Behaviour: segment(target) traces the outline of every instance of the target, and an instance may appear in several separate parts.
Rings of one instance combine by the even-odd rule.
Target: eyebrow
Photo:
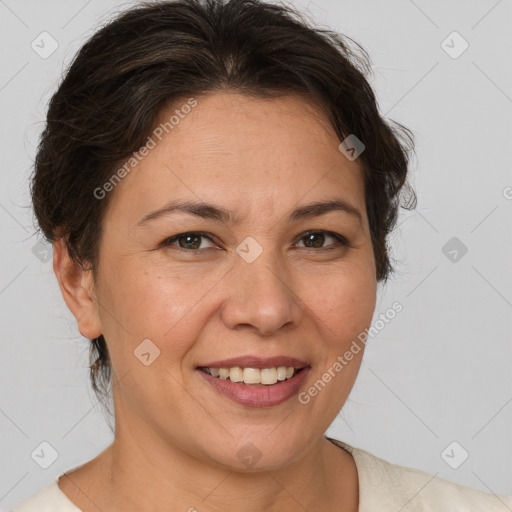
[[[145,225],[152,221],[164,216],[174,213],[186,213],[217,222],[234,224],[238,223],[238,217],[233,216],[231,212],[215,205],[199,201],[190,201],[172,200],[162,207],[149,213],[136,223],[139,225]],[[357,219],[362,226],[363,222],[363,217],[360,211],[342,198],[336,198],[326,201],[319,201],[298,207],[290,213],[287,219],[289,223],[312,218],[326,214],[333,211],[341,211]]]

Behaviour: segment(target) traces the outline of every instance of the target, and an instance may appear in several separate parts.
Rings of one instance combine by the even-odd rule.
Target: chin
[[[270,428],[263,428],[259,431],[245,428],[245,434],[231,437],[227,434],[220,439],[214,444],[210,441],[203,447],[204,452],[210,460],[227,468],[239,472],[254,472],[280,469],[289,465],[301,456],[307,444],[303,438],[304,434],[296,438],[292,437],[285,432],[278,435],[274,432],[269,435],[275,425]],[[211,440],[212,437],[205,434],[202,440]],[[248,429],[252,433],[247,433]]]

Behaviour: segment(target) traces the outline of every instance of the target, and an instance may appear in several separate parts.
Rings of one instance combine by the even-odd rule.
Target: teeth
[[[243,380],[245,384],[257,384],[261,383],[261,381],[260,377],[261,373],[259,369],[248,368],[244,368],[243,371]]]
[[[234,367],[229,370],[229,377],[232,382],[239,382],[243,381],[243,371],[242,369],[238,367]]]
[[[261,379],[261,383],[267,385],[271,385],[276,383],[277,381],[277,368],[273,367],[275,368],[261,369],[260,373]]]
[[[213,376],[224,380],[229,378],[233,382],[242,382],[245,384],[256,384],[271,385],[275,384],[279,381],[283,381],[291,378],[295,375],[296,371],[295,367],[291,367],[279,366],[281,367],[276,367],[260,369],[235,367],[231,368],[203,368],[203,370]]]
[[[287,368],[282,366],[277,368],[277,380],[280,381],[286,380],[287,376]]]

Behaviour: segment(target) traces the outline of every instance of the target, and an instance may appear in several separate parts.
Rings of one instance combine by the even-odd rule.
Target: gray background
[[[398,300],[405,308],[369,342],[359,377],[347,404],[327,433],[397,464],[414,467],[481,490],[512,495],[512,374],[511,369],[512,233],[512,1],[350,1],[318,0],[293,2],[321,22],[360,41],[372,57],[375,73],[372,79],[382,113],[412,128],[417,138],[417,157],[413,163],[412,183],[418,192],[418,209],[413,213],[402,211],[398,228],[391,238],[399,272],[385,289],[380,288],[375,319]],[[60,295],[45,248],[36,245],[27,182],[48,100],[63,70],[82,43],[117,10],[131,4],[108,1],[26,1],[0,0],[0,37],[2,61],[0,72],[1,143],[0,194],[0,313],[2,332],[0,367],[0,507],[5,511],[59,474],[93,457],[111,442],[111,434],[88,384],[88,343],[81,337]],[[30,456],[44,440],[57,450],[57,460],[44,470]],[[55,53],[43,59],[30,45],[45,30],[59,43]],[[458,261],[443,248],[455,236]],[[470,46],[460,56],[463,41],[455,35],[445,40],[455,30]],[[448,457],[441,454],[452,441],[458,443]],[[456,470],[449,466],[461,462],[464,448],[470,455]],[[462,243],[469,251],[462,256]]]

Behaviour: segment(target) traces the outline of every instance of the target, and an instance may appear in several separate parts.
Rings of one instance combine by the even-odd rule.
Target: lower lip
[[[310,367],[306,367],[289,380],[281,381],[273,385],[267,385],[259,387],[245,385],[242,383],[235,383],[227,379],[222,379],[214,377],[198,369],[196,371],[213,387],[218,391],[237,403],[247,406],[260,408],[274,406],[282,403],[289,399],[297,393],[304,382],[309,372]]]

